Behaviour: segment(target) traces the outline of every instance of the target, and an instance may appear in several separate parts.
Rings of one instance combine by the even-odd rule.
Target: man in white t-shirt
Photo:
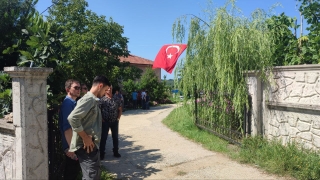
[[[145,98],[146,94],[145,90],[142,90],[141,94],[142,104],[142,109],[145,109]]]

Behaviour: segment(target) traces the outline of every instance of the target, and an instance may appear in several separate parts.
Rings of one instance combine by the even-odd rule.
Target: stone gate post
[[[250,94],[252,98],[251,121],[251,129],[248,130],[251,131],[251,135],[262,135],[263,133],[262,114],[262,106],[261,108],[262,102],[262,92],[263,94],[262,86],[262,82],[259,76],[261,75],[254,73],[256,72],[248,72],[247,75],[247,83],[249,96]]]
[[[14,179],[49,179],[48,164],[48,147],[47,112],[47,93],[46,84],[48,75],[54,70],[51,68],[39,68],[17,67],[5,67],[4,71],[9,74],[12,79],[13,107],[13,124],[15,127],[15,134],[16,138],[14,148],[15,149],[13,166],[14,166],[13,175]]]

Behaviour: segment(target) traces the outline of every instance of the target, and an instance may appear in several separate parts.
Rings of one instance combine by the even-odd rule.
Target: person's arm
[[[102,116],[102,122],[106,122],[107,118],[107,113],[106,106],[107,106],[105,101],[103,100],[105,99],[101,99],[99,103],[100,103],[100,107]]]
[[[119,121],[122,114],[122,109],[121,105],[118,109],[118,118],[117,116],[118,121]]]
[[[70,147],[70,145],[72,137],[72,129],[69,123],[67,118],[68,116],[72,111],[74,107],[74,106],[73,102],[69,101],[64,101],[63,106],[62,110],[61,108],[62,118],[62,130],[64,133],[65,139],[68,144],[68,147]],[[73,152],[66,152],[66,155],[71,158],[75,155],[74,154]]]
[[[64,132],[65,138],[68,143],[69,147],[70,145],[70,144],[72,136],[72,131],[71,126],[68,121],[68,119],[67,119],[70,114],[74,108],[73,109],[74,105],[71,101],[66,100],[65,102],[64,100],[61,111],[62,115],[62,131]],[[71,137],[69,131],[71,130]]]
[[[88,153],[92,151],[95,145],[94,144],[92,140],[92,136],[88,135],[87,134],[84,130],[81,120],[82,119],[87,115],[94,106],[93,102],[88,99],[85,100],[87,101],[81,101],[77,103],[79,103],[71,113],[68,117],[68,120],[74,132],[75,131],[82,139],[84,144],[84,148],[85,150],[86,148]]]
[[[69,148],[70,148],[71,141],[72,137],[72,128],[70,128],[65,131],[64,132],[65,138],[68,144]],[[73,158],[74,154],[74,152],[71,152],[67,151],[66,154],[68,157]]]
[[[119,121],[122,114],[122,102],[121,99],[119,103],[118,101],[119,105],[118,112],[118,118],[117,116],[118,121]]]

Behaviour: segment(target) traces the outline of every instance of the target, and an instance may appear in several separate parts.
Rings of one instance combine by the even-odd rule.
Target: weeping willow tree
[[[235,1],[229,1],[225,6],[218,8],[211,12],[207,11],[209,19],[208,23],[197,17],[190,18],[189,23],[186,17],[179,18],[173,25],[173,37],[178,42],[183,42],[186,33],[188,38],[187,41],[188,46],[186,56],[177,71],[181,90],[182,90],[185,96],[197,93],[202,96],[197,100],[198,106],[198,114],[201,119],[205,119],[207,125],[217,124],[227,126],[235,126],[233,129],[241,130],[242,126],[243,112],[245,106],[248,106],[248,92],[246,84],[246,72],[251,71],[259,71],[262,75],[272,66],[273,39],[272,35],[269,31],[266,23],[267,15],[263,10],[255,10],[250,17],[245,17],[235,5]],[[229,122],[231,117],[233,122]]]

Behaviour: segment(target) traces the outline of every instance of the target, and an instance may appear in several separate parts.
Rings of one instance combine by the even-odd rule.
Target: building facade
[[[133,55],[129,55],[128,57],[120,57],[120,62],[129,62],[131,66],[137,67],[143,71],[142,75],[144,74],[147,68],[152,68],[153,62],[153,61],[137,56]],[[155,69],[153,69],[153,70],[158,78],[159,82],[161,79],[161,69],[159,68]]]

